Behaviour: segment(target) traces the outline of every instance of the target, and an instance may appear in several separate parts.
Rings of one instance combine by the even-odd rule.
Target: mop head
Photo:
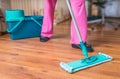
[[[60,63],[60,67],[64,69],[66,71],[70,73],[72,73],[83,69],[97,65],[102,63],[107,62],[112,60],[112,57],[103,53],[100,52],[98,55],[92,56],[85,59],[83,59],[71,62],[66,63],[62,62]]]

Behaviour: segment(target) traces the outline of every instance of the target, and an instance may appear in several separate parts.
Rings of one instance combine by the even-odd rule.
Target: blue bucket
[[[27,38],[40,37],[42,25],[43,20],[43,16],[25,16],[24,19],[22,19],[18,21],[7,21],[8,25],[8,29],[7,30],[10,34],[10,38],[13,40],[23,39]]]
[[[18,21],[22,19],[24,19],[24,10],[6,10],[5,14],[6,12],[6,21]]]

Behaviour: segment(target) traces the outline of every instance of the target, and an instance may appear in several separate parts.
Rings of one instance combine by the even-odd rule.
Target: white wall
[[[109,17],[120,17],[120,0],[106,0],[108,1],[105,6],[106,6],[105,9],[105,15]]]

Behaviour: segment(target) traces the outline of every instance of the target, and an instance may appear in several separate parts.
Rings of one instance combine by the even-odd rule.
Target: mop
[[[66,63],[62,62],[60,62],[60,67],[66,71],[70,73],[72,73],[80,70],[94,66],[102,63],[107,62],[112,60],[112,57],[108,55],[101,52],[100,51],[97,55],[93,56],[88,56],[88,51],[87,53],[86,47],[83,41],[82,40],[80,32],[78,29],[78,26],[76,20],[74,16],[70,2],[70,0],[67,0],[67,3],[71,16],[74,23],[77,34],[78,37],[80,41],[80,45],[82,50],[82,52],[84,56],[84,58],[82,59],[71,62]]]

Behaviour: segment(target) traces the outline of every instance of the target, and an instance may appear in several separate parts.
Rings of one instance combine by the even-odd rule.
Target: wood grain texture
[[[120,67],[120,30],[116,31],[104,31],[90,32],[88,38],[88,43],[92,44],[95,50],[95,52],[91,53],[88,54],[91,56],[96,54],[100,51],[110,55],[114,58],[111,62],[108,62],[106,63],[82,70],[73,74],[69,74],[60,68],[59,63],[62,61],[67,62],[77,60],[83,58],[83,56],[81,52],[81,50],[72,48],[69,43],[70,37],[70,26],[69,28],[70,23],[69,22],[65,22],[65,23],[55,26],[54,27],[54,34],[53,36],[48,42],[44,43],[40,42],[39,39],[40,38],[33,38],[20,40],[16,40],[14,41],[9,38],[9,35],[0,36],[0,79],[120,79],[120,71],[119,73]]]

